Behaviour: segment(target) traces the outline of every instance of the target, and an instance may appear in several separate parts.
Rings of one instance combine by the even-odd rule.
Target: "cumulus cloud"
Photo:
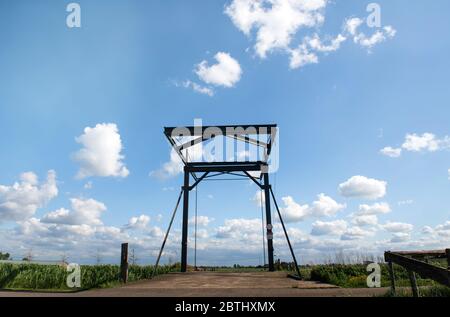
[[[320,61],[317,53],[328,53],[336,51],[340,48],[342,43],[346,41],[346,37],[340,34],[335,38],[331,40],[329,44],[324,44],[318,35],[314,34],[312,37],[305,37],[302,43],[296,48],[289,50],[290,56],[290,68],[293,69],[299,68],[305,66],[309,64],[316,64]]]
[[[284,221],[288,223],[293,222],[298,222],[303,220],[307,217],[309,216],[309,206],[307,205],[301,205],[295,202],[295,200],[290,196],[286,196],[288,197],[282,197],[282,200],[285,206],[286,207],[280,208],[280,211],[282,215]]]
[[[218,52],[214,57],[216,59],[217,63],[210,66],[206,60],[202,61],[196,68],[196,73],[201,80],[208,84],[230,88],[234,86],[240,79],[242,74],[242,70],[240,65],[237,60],[231,57],[229,53],[222,52]]]
[[[150,172],[150,176],[152,176],[161,179],[167,179],[176,176],[182,172],[183,170],[183,163],[176,151],[172,149],[170,153],[170,159],[169,161],[164,163],[160,169]]]
[[[214,96],[214,91],[213,89],[209,87],[203,86],[190,80],[187,80],[183,82],[182,85],[184,88],[190,88],[194,91],[201,94],[207,95],[211,97]]]
[[[322,193],[318,195],[316,200],[311,205],[301,205],[296,202],[291,196],[283,197],[282,200],[285,206],[280,209],[284,220],[288,223],[299,222],[304,220],[308,217],[316,217],[316,218],[333,216],[342,210],[346,208],[346,204],[340,204],[330,197]]]
[[[159,178],[157,179],[165,180],[176,176],[180,174],[183,170],[184,165],[181,159],[175,150],[171,148],[170,155],[170,160],[164,163],[160,169],[149,172],[149,176]],[[190,162],[194,161],[198,161],[202,159],[203,155],[203,148],[202,143],[195,145],[186,150],[181,151],[185,157],[188,157]]]
[[[361,239],[374,235],[374,232],[369,230],[365,230],[359,227],[350,227],[352,228],[348,228],[343,234],[342,233],[341,240],[357,240]]]
[[[392,211],[389,204],[384,202],[381,203],[376,203],[371,205],[363,204],[359,206],[358,215],[373,215],[386,214]]]
[[[403,149],[399,148],[386,147],[381,150],[380,149],[380,153],[386,156],[393,158],[397,158],[401,156],[402,150]]]
[[[123,149],[121,138],[116,124],[112,123],[97,124],[94,128],[86,127],[83,134],[76,138],[76,142],[84,147],[73,155],[73,159],[80,164],[80,168],[77,174],[77,178],[85,178],[93,176],[106,177],[126,177],[130,174],[123,161],[124,157],[121,153]]]
[[[345,31],[353,38],[354,43],[358,44],[370,50],[374,46],[394,37],[396,34],[396,30],[391,26],[386,26],[382,28],[377,29],[372,35],[368,36],[363,32],[358,30],[365,23],[362,19],[355,17],[354,18],[350,18],[345,21],[344,26]]]
[[[268,52],[278,49],[284,49],[288,48],[295,34],[302,28],[310,28],[318,26],[323,23],[324,19],[323,10],[326,6],[327,0],[292,0],[288,1],[282,0],[265,0],[261,1],[251,0],[234,0],[230,5],[226,6],[225,13],[229,16],[236,27],[249,37],[254,29],[256,32],[256,37],[255,50],[259,57],[265,58]]]
[[[364,176],[354,176],[345,182],[340,184],[338,189],[341,195],[345,197],[354,198],[361,198],[375,200],[384,197],[386,193],[387,182],[374,179],[368,178]]]
[[[233,0],[225,9],[225,14],[229,16],[234,25],[249,38],[254,37],[255,42],[254,49],[258,57],[265,59],[269,53],[278,51],[287,53],[290,57],[290,65],[292,69],[299,68],[309,64],[319,63],[319,53],[330,53],[338,50],[348,37],[352,38],[355,43],[370,50],[374,46],[395,36],[396,31],[391,25],[379,28],[371,35],[367,35],[360,30],[364,21],[359,18],[350,18],[345,21],[340,33],[333,38],[327,38],[327,44],[321,39],[317,32],[325,22],[325,9],[330,1],[324,0]],[[299,45],[293,45],[292,43],[300,31],[307,33],[308,28],[316,31],[311,35],[305,34]]]
[[[345,232],[347,228],[347,224],[346,221],[342,220],[334,220],[336,221],[325,222],[321,221],[317,221],[312,224],[312,227],[311,234],[315,236],[332,235],[341,235]]]
[[[264,206],[265,202],[265,196],[263,191],[261,190],[257,190],[251,200],[255,202],[259,207]]]
[[[322,193],[317,196],[317,200],[312,203],[312,205],[309,209],[309,214],[315,217],[322,217],[326,216],[327,217],[335,215],[337,213],[342,210],[346,208],[346,204],[340,204],[338,203],[330,197]]]
[[[382,228],[389,232],[394,233],[408,233],[412,231],[414,227],[413,225],[407,223],[395,222],[388,222],[382,226]]]
[[[450,149],[450,137],[448,136],[441,138],[436,137],[436,135],[432,133],[425,133],[421,134],[413,133],[411,134],[407,134],[403,143],[400,148],[387,147],[381,150],[381,153],[387,156],[395,158],[400,157],[402,153],[402,150],[409,152],[434,152],[442,150],[446,150]]]
[[[241,219],[229,219],[225,220],[224,225],[217,228],[216,237],[221,238],[233,238],[237,240],[242,239],[247,239],[251,237],[255,238],[261,235],[261,225],[262,227],[261,219],[245,219],[239,218]]]
[[[437,226],[433,228],[429,226],[425,226],[422,228],[422,232],[423,234],[432,235],[437,235],[446,238],[450,238],[450,221],[446,221],[446,222]]]
[[[403,149],[414,152],[427,151],[433,152],[439,150],[441,141],[436,139],[435,135],[431,133],[425,133],[421,135],[413,134],[407,134],[404,142],[402,146]]]
[[[400,243],[408,241],[411,237],[409,233],[401,232],[396,232],[395,234],[394,232],[390,241],[392,243]]]
[[[150,217],[146,215],[141,215],[136,217],[131,217],[128,222],[128,224],[124,226],[123,230],[145,230],[150,222]]]
[[[355,226],[359,227],[368,226],[374,226],[378,224],[378,219],[376,215],[358,215],[354,217],[353,216],[352,222]]]
[[[100,225],[103,223],[100,219],[102,213],[106,211],[106,207],[104,204],[93,199],[89,199],[71,198],[71,210],[69,210],[62,208],[52,212],[48,213],[40,220],[44,223],[62,224],[75,225]]]
[[[205,227],[209,225],[209,223],[213,221],[215,219],[210,218],[207,216],[197,216],[197,225],[203,227]],[[190,225],[192,225],[192,227],[195,223],[195,216],[193,217],[191,217],[189,221]]]
[[[32,172],[28,172],[21,174],[19,182],[16,182],[10,186],[0,185],[0,221],[19,221],[24,220],[33,216],[38,208],[44,207],[47,203],[58,195],[58,190],[56,182],[56,173],[50,169],[47,174],[47,181],[40,184],[37,175]]]

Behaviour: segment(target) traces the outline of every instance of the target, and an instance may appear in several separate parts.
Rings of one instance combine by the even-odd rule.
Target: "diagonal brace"
[[[288,235],[285,225],[280,212],[276,199],[271,186],[269,186],[270,191],[276,208],[278,213],[279,218],[286,237],[291,254],[294,261],[295,267],[298,277],[299,278],[301,279],[302,278],[294,252],[289,238]]]

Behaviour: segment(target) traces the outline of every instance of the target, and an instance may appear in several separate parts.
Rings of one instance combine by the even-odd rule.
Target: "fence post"
[[[418,297],[420,296],[419,292],[419,288],[418,288],[416,276],[415,272],[409,270],[408,272],[410,280],[412,290],[413,294],[414,297]]]
[[[447,259],[448,269],[450,269],[450,249],[446,249],[446,253]]]
[[[123,243],[121,246],[121,257],[120,274],[121,280],[125,283],[127,283],[128,277],[128,243]]]
[[[391,283],[391,294],[395,296],[396,294],[395,274],[393,264],[392,262],[388,262],[388,267]]]

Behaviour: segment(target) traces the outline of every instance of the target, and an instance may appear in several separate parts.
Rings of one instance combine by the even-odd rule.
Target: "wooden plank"
[[[445,252],[446,250],[446,254],[448,267],[449,271],[450,269],[450,249],[446,249]]]
[[[434,280],[442,284],[450,287],[450,270],[429,264],[419,260],[406,257],[402,255],[390,252],[385,252],[385,262],[392,262],[402,266],[409,271],[417,272],[422,278],[429,278]]]
[[[424,250],[420,251],[401,251],[391,252],[396,254],[420,258],[421,257],[426,257],[445,258],[446,256],[446,250]]]
[[[391,291],[392,295],[394,295],[396,294],[396,290],[395,275],[393,264],[392,262],[388,262],[388,267],[391,283]]]
[[[121,246],[121,263],[120,270],[121,278],[122,282],[127,283],[128,277],[128,243],[123,243]]]
[[[419,289],[417,283],[416,275],[413,271],[409,270],[408,272],[411,285],[413,296],[414,297],[420,297]]]

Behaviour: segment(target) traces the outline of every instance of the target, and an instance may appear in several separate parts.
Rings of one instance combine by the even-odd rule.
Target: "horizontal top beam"
[[[204,134],[205,130],[217,129],[221,131],[222,135],[235,135],[236,133],[229,131],[232,130],[241,129],[244,131],[239,131],[239,134],[242,135],[254,134],[259,135],[261,129],[267,129],[270,135],[272,129],[277,128],[277,124],[256,124],[254,125],[232,125],[210,126],[202,126],[196,127],[192,126],[186,127],[164,127],[164,133],[169,137],[175,129],[180,129],[180,131],[183,129],[189,132],[191,136],[200,136]]]
[[[227,162],[217,163],[214,162],[210,163],[187,163],[184,170],[190,173],[205,172],[250,172],[254,171],[259,172],[264,172],[267,168],[267,164],[262,162],[246,162],[242,163],[236,162]]]

